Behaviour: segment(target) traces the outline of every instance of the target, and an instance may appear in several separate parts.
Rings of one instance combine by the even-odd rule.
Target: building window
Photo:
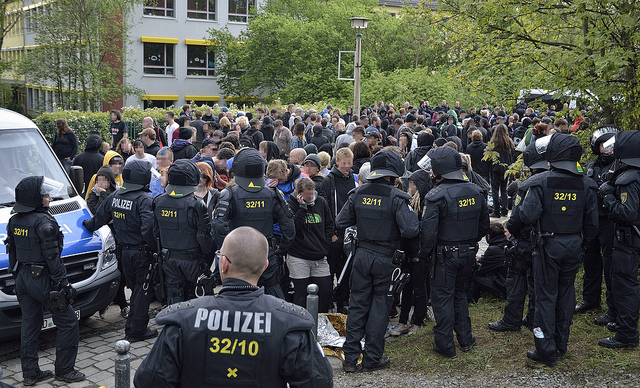
[[[146,0],[144,7],[144,15],[166,17],[175,17],[174,8],[174,0]]]
[[[144,43],[144,63],[143,70],[144,74],[170,75],[174,75],[173,61],[174,53],[174,44],[156,43]]]
[[[229,22],[238,22],[247,23],[250,9],[255,8],[255,0],[229,0]]]
[[[214,53],[207,50],[207,46],[199,45],[187,45],[187,75],[192,76],[215,76],[215,70]]]
[[[216,0],[187,0],[187,17],[193,19],[212,20],[216,20]]]
[[[153,108],[159,108],[166,109],[174,105],[176,101],[164,100],[143,100],[143,103],[144,109]]]

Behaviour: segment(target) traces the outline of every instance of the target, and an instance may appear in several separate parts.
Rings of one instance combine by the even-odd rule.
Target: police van
[[[118,288],[120,276],[115,253],[115,241],[107,225],[92,234],[82,226],[82,221],[91,217],[90,211],[79,193],[83,191],[84,182],[82,168],[74,165],[68,175],[37,126],[29,119],[17,113],[0,108],[0,340],[16,337],[20,336],[21,312],[15,293],[15,282],[8,268],[9,262],[4,241],[7,237],[6,229],[15,201],[14,189],[23,178],[33,175],[42,175],[58,183],[59,189],[53,194],[49,210],[56,219],[64,235],[64,245],[62,257],[66,267],[68,279],[79,292],[73,307],[78,318],[88,317],[109,305],[113,299]],[[49,312],[45,310],[43,325],[43,330],[55,327]]]

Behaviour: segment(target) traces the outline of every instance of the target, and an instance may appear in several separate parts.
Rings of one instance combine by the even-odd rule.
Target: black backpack
[[[246,147],[257,148],[254,141],[253,140],[252,136],[249,136],[245,133],[244,133],[240,135],[239,140],[240,146],[241,148]]]

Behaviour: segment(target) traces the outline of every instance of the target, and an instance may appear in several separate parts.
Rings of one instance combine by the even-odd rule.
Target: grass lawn
[[[441,356],[432,351],[434,322],[430,322],[412,335],[405,336],[395,342],[387,344],[385,353],[393,359],[392,368],[416,372],[435,373],[445,373],[468,374],[476,372],[483,372],[487,374],[524,373],[532,370],[527,364],[526,350],[535,349],[533,334],[524,326],[520,332],[493,332],[487,328],[487,323],[499,320],[503,315],[504,301],[489,297],[483,297],[478,303],[469,305],[473,332],[477,339],[477,344],[470,352],[464,353],[457,347],[458,358],[451,360]],[[604,348],[597,345],[598,339],[613,335],[606,327],[593,324],[593,319],[605,311],[598,310],[574,315],[568,346],[568,351],[563,361],[559,361],[555,368],[549,368],[536,364],[535,368],[582,374],[614,375],[623,371],[627,373],[640,373],[640,353],[639,348],[616,350]],[[576,298],[581,301],[582,269],[576,278]]]

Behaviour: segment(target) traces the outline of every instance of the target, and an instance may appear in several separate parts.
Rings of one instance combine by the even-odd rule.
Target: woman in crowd
[[[118,143],[116,148],[116,152],[121,155],[125,163],[127,159],[135,153],[130,139],[128,138],[122,138]]]
[[[305,147],[307,143],[304,134],[305,130],[305,126],[304,123],[300,122],[294,126],[293,136],[294,135],[291,141],[291,149],[299,148],[303,148]]]
[[[67,174],[69,174],[73,159],[77,153],[78,149],[78,142],[75,134],[68,125],[66,119],[56,119],[55,124],[56,130],[53,142],[53,149],[56,155],[62,164]]]
[[[503,124],[500,124],[495,127],[491,140],[494,147],[494,151],[499,153],[498,161],[493,163],[491,173],[491,188],[493,199],[493,204],[494,210],[491,216],[497,218],[507,216],[508,212],[508,197],[506,189],[507,184],[507,180],[504,175],[513,161],[513,157],[514,145],[512,140],[509,136],[507,127]]]

